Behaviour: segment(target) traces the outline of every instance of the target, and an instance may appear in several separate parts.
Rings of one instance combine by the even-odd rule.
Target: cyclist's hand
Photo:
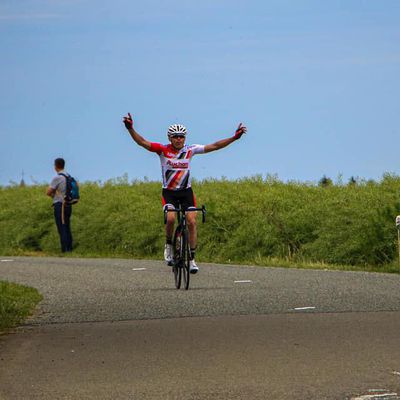
[[[241,122],[235,132],[234,138],[236,139],[240,139],[242,135],[246,133],[247,131],[247,129]]]
[[[128,115],[123,118],[123,122],[125,125],[126,129],[132,129],[133,127],[133,121],[132,117],[130,113],[128,113]]]

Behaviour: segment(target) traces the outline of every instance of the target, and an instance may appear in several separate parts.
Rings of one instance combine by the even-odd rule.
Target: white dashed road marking
[[[250,280],[236,280],[238,281],[234,281],[234,283],[252,283],[252,281]]]
[[[146,270],[146,268],[133,268],[132,271],[142,271]]]
[[[304,310],[309,310],[317,308],[315,307],[297,307],[299,308],[295,308],[293,309],[297,311]]]
[[[400,398],[397,395],[397,393],[383,393],[381,394],[372,394],[364,395],[356,397],[351,398],[351,400],[396,400]]]
[[[2,259],[1,262],[11,262],[15,260],[9,259]]]

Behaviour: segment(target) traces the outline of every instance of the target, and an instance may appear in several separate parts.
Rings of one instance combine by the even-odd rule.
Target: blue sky
[[[240,121],[248,125],[248,135],[228,148],[193,159],[193,173],[196,178],[217,177],[235,178],[259,174],[276,174],[283,180],[318,181],[323,174],[335,178],[341,173],[346,181],[350,176],[379,179],[384,172],[399,173],[398,150],[400,103],[400,0],[289,1],[183,0],[155,1],[34,0],[0,1],[0,184],[20,180],[23,169],[26,181],[48,182],[53,175],[52,164],[55,157],[62,156],[67,160],[68,170],[80,181],[109,179],[127,173],[130,179],[140,178],[160,179],[159,157],[136,146],[121,123],[122,116],[129,111],[134,115],[136,129],[150,141],[166,142],[166,129],[170,123],[184,123],[190,132],[187,142],[206,144],[231,135]]]

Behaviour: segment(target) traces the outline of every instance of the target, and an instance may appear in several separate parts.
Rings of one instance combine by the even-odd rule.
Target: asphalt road
[[[0,257],[0,280],[8,280],[37,287],[44,296],[38,312],[13,334],[0,337],[0,399],[352,399],[400,399],[400,358],[400,275],[232,266],[202,265],[200,273],[193,277],[190,291],[175,290],[170,269],[160,262],[150,261],[95,259]]]

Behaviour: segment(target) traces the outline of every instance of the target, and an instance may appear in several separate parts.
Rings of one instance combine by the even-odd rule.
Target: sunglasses
[[[185,138],[185,136],[183,135],[172,135],[171,138],[176,138],[174,139],[179,138]]]

